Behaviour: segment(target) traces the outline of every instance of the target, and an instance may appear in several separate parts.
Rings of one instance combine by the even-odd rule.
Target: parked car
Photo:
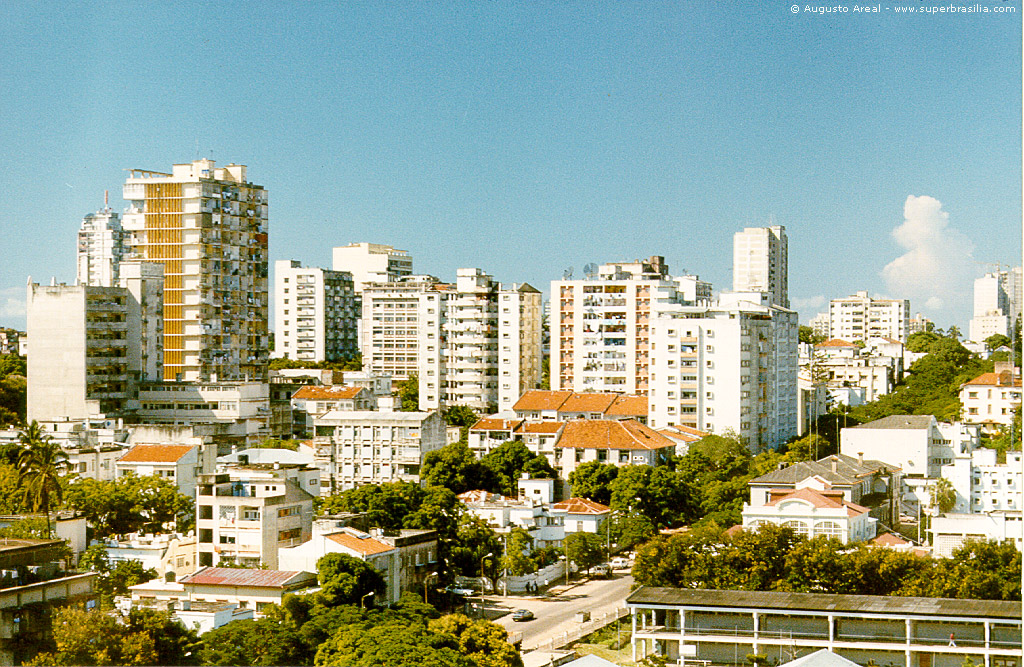
[[[444,589],[453,594],[463,596],[472,596],[476,593],[473,589],[467,588],[463,588],[454,586],[450,586]]]
[[[527,609],[518,609],[512,612],[512,619],[517,622],[533,620],[534,616],[533,612]]]
[[[593,567],[592,571],[595,576],[605,577],[611,575],[613,569],[607,564],[600,564]]]
[[[613,569],[627,569],[631,567],[631,564],[628,558],[622,557],[616,557],[611,560],[610,564]]]

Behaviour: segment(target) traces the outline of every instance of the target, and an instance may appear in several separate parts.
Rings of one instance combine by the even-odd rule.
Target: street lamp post
[[[438,577],[438,572],[433,572],[426,575],[423,582],[424,586],[424,602],[428,603],[427,589],[429,581]]]
[[[362,596],[360,600],[360,605],[361,609],[365,609],[365,599],[374,595],[373,591],[370,592]]]

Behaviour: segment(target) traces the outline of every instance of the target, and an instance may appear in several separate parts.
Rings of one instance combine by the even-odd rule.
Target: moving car
[[[512,617],[513,621],[528,621],[534,619],[534,616],[533,612],[527,609],[518,609],[512,612]]]

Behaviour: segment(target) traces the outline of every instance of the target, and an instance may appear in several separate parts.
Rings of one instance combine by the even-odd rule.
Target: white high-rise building
[[[910,309],[909,300],[870,298],[867,291],[859,291],[854,295],[844,298],[831,300],[829,314],[829,338],[838,338],[849,342],[864,341],[870,338],[882,337],[891,338],[905,343],[910,327]]]
[[[1011,336],[1021,310],[1022,268],[1018,267],[1011,270],[991,272],[975,280],[974,287],[973,316],[969,326],[969,336],[972,341],[980,343],[992,335]]]
[[[133,257],[164,265],[164,380],[223,381],[264,378],[266,374],[268,347],[268,222],[266,189],[247,180],[246,166],[232,164],[217,169],[212,159],[174,165],[171,173],[132,169],[123,189],[123,198],[130,203],[122,222]]]
[[[788,242],[784,225],[758,228],[746,228],[741,232],[734,234],[733,290],[737,292],[750,292],[755,291],[769,293],[772,303],[784,308],[789,308],[788,289]]]
[[[540,380],[541,308],[542,295],[529,284],[516,285],[506,288],[478,268],[458,269],[456,289],[447,301],[447,317],[444,326],[447,346],[446,379],[448,405],[465,405],[484,412],[510,408],[525,390],[537,388]]]
[[[419,408],[424,411],[438,409],[446,400],[445,367],[446,346],[443,325],[447,312],[446,302],[454,290],[454,286],[442,283],[432,276],[408,276],[398,282],[368,284],[362,293],[361,341],[363,369],[377,375],[389,374],[394,382],[404,381],[414,376],[419,379]]]
[[[300,262],[292,260],[279,260],[274,264],[275,348],[272,356],[307,361],[336,361],[354,356],[359,350],[357,340],[358,312],[352,277],[350,273],[302,266]]]
[[[395,282],[406,276],[412,275],[413,267],[413,258],[406,250],[396,250],[393,246],[363,242],[333,248],[333,270],[352,273],[356,293],[361,294],[368,283],[388,283]]]
[[[663,257],[655,256],[649,260],[601,265],[595,274],[580,280],[565,279],[551,282],[551,389],[556,390],[615,392],[646,395],[649,381],[650,325],[652,314],[658,303],[697,302],[710,300],[711,286],[692,275],[676,279],[669,276]]]
[[[119,265],[125,252],[124,234],[118,214],[105,204],[104,208],[96,212],[84,216],[78,235],[77,258],[77,283],[83,285],[111,287],[118,285]]]
[[[798,433],[798,318],[795,312],[772,305],[769,294],[761,292],[742,293],[724,293],[715,303],[698,305],[660,304],[651,317],[650,387],[648,393],[649,422],[653,428],[680,425],[715,433],[731,431],[746,439],[753,452],[779,446]]]

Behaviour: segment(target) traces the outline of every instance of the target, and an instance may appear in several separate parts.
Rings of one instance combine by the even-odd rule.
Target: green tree
[[[931,486],[929,490],[930,494],[930,506],[941,514],[946,514],[953,510],[956,504],[957,496],[956,490],[948,479],[944,478],[938,478]]]
[[[466,576],[494,576],[494,566],[498,561],[497,556],[502,552],[502,544],[494,530],[490,528],[484,520],[466,512],[460,518],[455,540],[449,551],[447,566],[450,575],[460,574]],[[489,563],[483,563],[484,572],[481,571],[482,562],[487,554],[492,554]]]
[[[522,576],[536,571],[537,567],[536,562],[528,555],[533,549],[533,540],[525,529],[516,526],[505,536],[506,544],[503,550],[505,555],[501,559],[501,568],[512,576]]]
[[[453,405],[448,407],[442,412],[446,423],[450,426],[469,427],[473,426],[479,419],[475,411],[470,407],[463,405]]]
[[[933,559],[928,567],[921,572],[921,576],[907,580],[899,591],[900,595],[970,599],[1001,600],[1021,600],[1021,554],[1010,541],[999,542],[969,541],[953,552],[952,557],[947,559]]]
[[[570,562],[575,563],[577,567],[587,570],[589,575],[590,568],[604,561],[606,553],[606,546],[603,537],[593,533],[581,532],[575,532],[567,535],[564,541],[566,557]]]
[[[371,525],[389,530],[396,530],[402,527],[406,517],[422,504],[424,492],[418,485],[404,481],[370,484],[359,486],[320,500],[318,504],[318,512],[327,514],[340,512],[367,513]]]
[[[161,532],[166,524],[177,520],[180,526],[186,525],[194,519],[194,504],[192,500],[180,493],[175,485],[168,480],[155,476],[126,475],[109,481],[84,478],[75,479],[67,488],[68,503],[83,513],[99,538],[141,531]]]
[[[123,596],[129,593],[128,587],[154,579],[158,576],[157,571],[151,568],[144,568],[141,562],[133,559],[118,561],[115,565],[110,563],[106,549],[101,543],[89,547],[82,555],[79,562],[79,567],[98,573],[96,588],[100,595],[101,605],[105,608],[112,608],[114,596]]]
[[[400,410],[408,412],[414,412],[419,410],[419,383],[417,375],[411,375],[404,381],[398,382],[395,388],[395,392],[398,396],[400,401]]]
[[[594,461],[588,461],[580,464],[569,476],[572,497],[585,498],[606,505],[610,505],[611,499],[611,485],[618,475],[619,467],[611,464]]]
[[[534,454],[520,441],[506,441],[488,453],[481,459],[481,463],[492,471],[498,482],[500,492],[505,495],[514,497],[518,495],[517,488],[521,473],[529,467],[531,471],[546,478],[558,477],[544,455]]]
[[[461,654],[467,657],[478,667],[522,667],[522,660],[516,648],[508,642],[508,632],[499,625],[483,620],[475,620],[461,614],[450,614],[428,622],[428,630],[439,634],[452,636],[457,639]]]
[[[425,454],[420,476],[424,487],[440,486],[449,489],[457,495],[466,491],[480,489],[495,492],[500,490],[500,485],[493,471],[478,460],[464,442],[457,442]]]
[[[650,539],[658,533],[657,529],[648,517],[636,512],[615,512],[610,520],[612,522],[609,529],[613,543],[618,549],[629,549]]]
[[[1012,347],[1012,342],[1010,338],[1001,334],[993,334],[985,339],[984,341],[987,350],[991,352],[1001,347],[1006,346]]]
[[[813,327],[800,325],[798,330],[799,342],[812,345],[816,345],[824,341],[826,337],[822,335],[814,333]]]
[[[858,592],[853,589],[854,582],[850,564],[842,553],[844,546],[839,539],[829,537],[817,537],[791,547],[785,562],[787,573],[781,587],[793,592],[852,594]]]
[[[284,624],[268,618],[236,621],[209,631],[201,636],[202,644],[200,655],[201,664],[219,666],[261,666],[309,664],[310,656],[298,633]]]
[[[940,339],[939,335],[930,331],[921,331],[908,335],[905,347],[908,351],[918,353],[927,353],[933,343]]]
[[[386,584],[382,575],[375,569],[364,561],[342,553],[328,553],[317,561],[318,580],[321,589],[317,596],[317,601],[328,607],[348,604],[359,605],[364,597],[371,593],[378,596],[386,592]]]
[[[47,516],[47,534],[50,532],[49,513],[54,506],[59,506],[63,498],[62,476],[67,470],[67,457],[59,445],[43,432],[37,421],[33,420],[31,424],[19,432],[18,441],[22,449],[18,461],[19,484],[26,504],[34,511],[41,511]]]
[[[193,652],[198,648],[198,638],[195,632],[187,629],[167,612],[144,609],[133,609],[126,617],[115,612],[87,611],[71,605],[55,610],[52,620],[52,644],[49,649],[35,656],[28,664],[49,665],[183,665],[194,664]]]

